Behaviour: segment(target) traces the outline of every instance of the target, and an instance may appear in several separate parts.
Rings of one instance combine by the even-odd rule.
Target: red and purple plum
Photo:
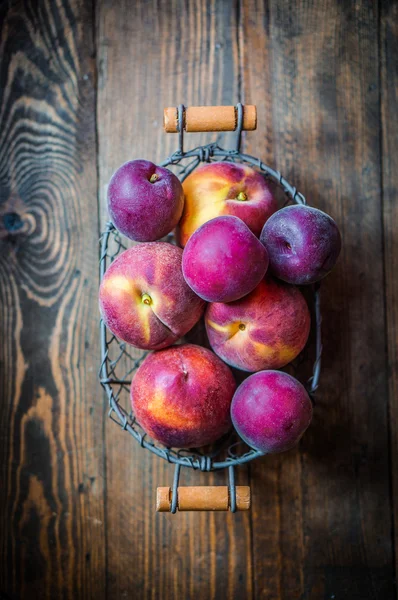
[[[107,194],[108,200],[108,210],[112,221],[116,228],[130,239],[141,242],[148,242],[158,240],[169,233],[177,224],[182,214],[184,202],[184,194],[180,181],[172,172],[165,168],[157,166],[150,161],[142,160],[133,160],[125,163],[115,172],[110,181]]]
[[[310,424],[312,417],[312,403],[303,385],[291,376],[283,372],[270,370],[258,372],[250,376],[239,386],[234,395],[231,407],[231,415],[233,424],[240,437],[251,447],[266,454],[283,452],[290,449],[296,445]]]
[[[120,254],[107,270],[100,286],[100,310],[104,321],[108,328],[119,338],[138,348],[151,350],[165,348],[187,333],[198,321],[204,310],[204,303],[189,287],[184,280],[181,265],[183,252],[180,248],[164,242],[150,242],[136,245]]]
[[[185,246],[190,236],[204,223],[218,216],[229,215],[236,216],[244,222],[258,238],[265,222],[277,209],[277,203],[263,175],[246,165],[227,162],[215,162],[200,166],[189,175],[182,184],[185,196],[185,201],[183,214],[177,229],[177,237],[181,246]]]
[[[252,372],[283,367],[294,359],[303,349],[308,339],[310,328],[310,314],[306,301],[298,288],[276,280],[267,275],[250,294],[242,299],[229,303],[213,303],[208,305],[205,316],[206,328],[210,344],[215,353],[230,365],[242,370]]]
[[[135,374],[131,387],[131,400],[133,412],[142,428],[154,439],[169,447],[199,447],[213,443],[231,428],[230,409],[232,398],[236,388],[236,384],[231,371],[218,357],[209,350],[196,345],[186,344],[153,353],[146,358]]]
[[[260,239],[268,251],[270,264],[270,271],[277,277],[289,283],[299,285],[315,283],[327,275],[335,265],[341,249],[341,237],[336,223],[329,215],[315,208],[303,205],[292,205],[275,212],[265,224],[261,233]]]
[[[248,294],[255,288],[265,275],[268,265],[267,251],[243,221],[234,216],[221,216],[208,221],[195,231],[188,241],[183,253],[182,267],[184,276],[188,284],[198,296],[209,302],[228,302],[236,300]]]

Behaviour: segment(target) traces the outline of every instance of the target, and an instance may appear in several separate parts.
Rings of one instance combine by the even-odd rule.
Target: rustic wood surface
[[[397,1],[211,0],[134,0],[2,0],[0,6],[0,434],[0,599],[110,598],[320,600],[390,600],[396,597],[395,576],[398,537],[393,526],[398,516],[398,240],[398,146],[397,142],[398,86],[398,5]],[[323,372],[313,425],[295,451],[257,461],[237,471],[237,484],[252,486],[252,509],[246,513],[155,513],[156,487],[171,485],[173,467],[143,450],[106,417],[106,401],[96,378],[99,361],[97,292],[99,232],[106,218],[105,189],[111,173],[125,160],[141,157],[159,161],[176,149],[177,137],[162,132],[163,107],[178,105],[229,105],[239,101],[258,106],[258,130],[243,134],[243,148],[281,171],[314,205],[332,214],[341,228],[344,244],[339,264],[323,286],[324,346]],[[225,485],[226,475],[183,472],[181,485]],[[233,133],[186,135],[187,147],[214,140],[230,146]]]

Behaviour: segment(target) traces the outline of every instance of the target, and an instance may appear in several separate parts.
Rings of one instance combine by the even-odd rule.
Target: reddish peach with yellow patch
[[[227,162],[215,162],[200,166],[182,182],[185,198],[183,214],[177,229],[177,237],[181,246],[185,246],[190,236],[204,223],[218,216],[232,215],[241,219],[258,238],[265,222],[277,209],[276,202],[263,175],[246,165]]]
[[[161,242],[139,244],[123,252],[111,265],[107,270],[101,284],[99,298],[101,314],[108,328],[119,338],[138,348],[151,350],[165,348],[187,333],[198,321],[204,311],[204,302],[187,286],[182,273],[182,250],[170,244]]]
[[[213,443],[231,428],[230,407],[236,385],[230,369],[211,351],[196,345],[186,344],[153,353],[146,358],[135,374],[131,387],[131,400],[133,412],[142,428],[154,439],[169,447],[198,447]]]
[[[278,281],[267,276],[251,293],[242,299],[229,303],[213,303],[208,306],[205,317],[206,328],[211,347],[228,364],[242,370],[252,372],[283,367],[294,359],[304,347],[308,338],[310,327],[310,314],[305,300],[298,288]]]

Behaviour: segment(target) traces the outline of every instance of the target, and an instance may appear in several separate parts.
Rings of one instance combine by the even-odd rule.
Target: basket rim
[[[100,319],[101,361],[99,372],[100,383],[106,392],[109,404],[108,416],[124,430],[128,431],[141,446],[170,463],[203,471],[212,471],[244,464],[265,454],[253,448],[241,455],[232,454],[232,448],[241,442],[234,443],[228,449],[228,456],[223,460],[213,460],[214,456],[202,454],[198,451],[190,449],[178,449],[168,448],[159,443],[153,441],[145,432],[141,433],[135,426],[141,427],[132,414],[128,414],[119,403],[113,392],[112,384],[116,383],[125,387],[129,386],[131,382],[117,382],[109,377],[108,366],[108,347],[116,338]],[[181,168],[181,172],[177,175],[182,182],[202,162],[209,162],[222,160],[249,164],[259,170],[269,179],[282,188],[289,202],[306,205],[305,197],[283,177],[281,173],[270,167],[255,157],[236,150],[227,150],[222,148],[216,143],[206,144],[185,152],[178,150],[162,162],[159,166],[166,167],[172,165]],[[319,283],[308,287],[312,287],[314,295],[314,306],[316,325],[316,349],[312,375],[305,385],[312,401],[319,382],[322,350],[321,333],[320,288]],[[113,232],[117,232],[117,236],[121,236],[117,255],[123,247],[123,237],[109,220],[100,238],[100,281],[102,281],[107,267],[108,258],[107,250],[109,238]],[[180,162],[186,159],[193,159],[187,166],[182,167]],[[219,443],[221,449],[225,449],[225,435]],[[120,347],[128,345],[124,342],[119,342]],[[112,337],[107,340],[108,330]],[[117,418],[113,416],[114,412]]]

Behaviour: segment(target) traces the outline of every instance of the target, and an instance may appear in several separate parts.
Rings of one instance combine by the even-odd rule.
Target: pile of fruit
[[[312,403],[303,385],[290,375],[278,370],[293,360],[305,347],[310,329],[310,312],[298,286],[311,284],[323,278],[335,265],[341,246],[340,234],[334,220],[322,211],[303,205],[292,205],[278,210],[276,200],[264,176],[246,165],[229,162],[208,163],[194,170],[182,184],[171,171],[144,160],[135,160],[123,164],[113,176],[108,187],[108,209],[114,225],[122,234],[138,243],[118,256],[106,271],[100,287],[100,308],[103,320],[114,335],[137,348],[152,350],[135,373],[131,387],[131,402],[134,415],[144,431],[167,447],[194,448],[212,444],[233,426],[244,441],[253,448],[265,453],[286,451],[295,445],[309,425],[312,417]],[[203,317],[211,350],[194,344],[173,345]],[[231,367],[251,373],[237,389]],[[159,240],[175,229],[176,245]]]

